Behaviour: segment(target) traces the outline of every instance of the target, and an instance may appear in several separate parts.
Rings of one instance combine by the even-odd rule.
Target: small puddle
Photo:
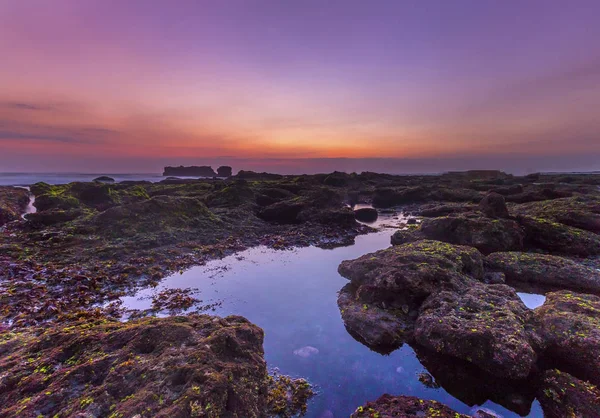
[[[517,294],[527,307],[531,309],[534,309],[540,306],[544,303],[546,299],[545,295],[521,292],[517,292]]]

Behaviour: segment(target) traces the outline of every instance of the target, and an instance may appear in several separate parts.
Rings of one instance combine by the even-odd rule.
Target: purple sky
[[[28,171],[159,172],[164,164],[194,164],[230,162],[237,167],[284,172],[370,169],[395,172],[480,168],[499,168],[514,172],[600,169],[600,1],[502,1],[480,0],[426,1],[178,1],[0,0],[0,171]]]

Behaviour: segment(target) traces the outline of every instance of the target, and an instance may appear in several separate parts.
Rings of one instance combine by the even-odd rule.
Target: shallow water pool
[[[337,306],[337,292],[348,282],[337,273],[337,267],[342,260],[356,258],[366,253],[389,247],[392,229],[357,237],[355,245],[328,250],[310,247],[285,252],[259,247],[197,267],[165,279],[157,289],[140,291],[135,297],[122,298],[127,307],[142,309],[150,308],[149,295],[167,288],[199,288],[198,296],[205,303],[222,301],[214,313],[223,316],[233,314],[242,315],[265,330],[264,349],[269,368],[278,368],[281,373],[306,378],[317,387],[319,394],[310,403],[307,416],[315,418],[347,417],[360,405],[385,393],[411,395],[440,401],[462,413],[472,412],[476,403],[471,400],[469,405],[449,394],[446,388],[456,393],[453,387],[430,388],[419,381],[418,374],[426,371],[412,348],[406,345],[387,356],[378,354],[355,340],[346,331]],[[476,398],[485,407],[504,417],[520,416],[480,396],[466,397],[470,399]],[[511,403],[521,404],[520,410],[527,413],[531,400],[514,399]],[[542,416],[540,405],[534,402],[529,416]]]

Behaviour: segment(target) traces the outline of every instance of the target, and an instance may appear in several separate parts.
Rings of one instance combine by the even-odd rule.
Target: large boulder
[[[544,355],[545,361],[581,379],[588,380],[596,385],[600,384],[600,297],[587,294],[560,291],[548,294],[544,304],[535,310],[535,323],[547,347]]]
[[[504,197],[497,193],[492,192],[486,195],[481,201],[479,205],[479,209],[488,217],[493,218],[508,218],[509,214]]]
[[[342,262],[338,269],[341,275],[349,279],[351,283],[343,288],[338,297],[338,303],[346,328],[353,337],[375,351],[387,353],[412,340],[412,331],[421,303],[430,295],[445,289],[452,291],[465,290],[475,281],[472,277],[482,278],[483,274],[482,255],[474,248],[455,246],[435,241],[420,241],[415,243],[392,247],[388,249],[365,255],[357,259]]]
[[[567,226],[547,219],[524,216],[518,216],[517,219],[525,234],[524,246],[528,249],[537,249],[556,254],[585,257],[600,255],[600,236],[591,232]]]
[[[420,229],[425,238],[448,242],[452,244],[473,246],[485,254],[500,251],[518,250],[523,248],[524,233],[517,222],[507,219],[492,219],[485,217],[458,216],[452,217],[444,217],[424,219]]]
[[[541,344],[532,329],[526,325],[530,318],[531,314],[512,288],[505,285],[486,285],[473,281],[468,289],[461,293],[444,291],[433,295],[427,299],[421,307],[414,331],[415,341],[422,346],[439,353],[465,360],[498,377],[513,379],[524,379],[531,373],[538,357],[536,352]]]
[[[388,394],[384,394],[375,401],[366,403],[368,404],[358,407],[355,412],[351,415],[351,418],[369,418],[378,417],[382,418],[403,417],[428,417],[451,418],[468,418],[467,415],[460,414],[448,407],[434,400],[425,400],[410,396],[393,396]]]
[[[356,287],[359,299],[367,303],[379,303],[381,307],[405,309],[419,306],[430,294],[444,290],[460,290],[469,286],[473,278],[481,279],[483,275],[482,255],[475,248],[452,245],[437,241],[424,240],[416,242],[392,247],[362,256],[354,260],[343,261],[337,271]]]
[[[264,416],[266,412],[268,382],[266,365],[263,357],[263,331],[242,317],[232,316],[225,318],[192,315],[188,317],[151,318],[128,322],[76,323],[44,327],[31,332],[11,333],[6,331],[0,334],[0,369],[3,373],[0,383],[0,415],[8,417],[65,416],[124,416],[182,417],[197,416],[217,417],[234,416],[243,417]]]
[[[497,252],[487,256],[485,260],[486,268],[491,271],[504,273],[507,281],[517,283],[528,283],[536,285],[567,289],[600,292],[600,271],[583,265],[563,257],[533,253],[513,252]]]
[[[546,371],[542,377],[542,381],[538,389],[538,393],[537,397],[544,413],[544,417],[549,418],[580,417],[600,417],[600,390],[595,386],[585,381],[580,380],[567,373],[555,369]]]

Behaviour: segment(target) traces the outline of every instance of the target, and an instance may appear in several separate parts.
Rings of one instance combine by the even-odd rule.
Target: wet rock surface
[[[531,314],[511,287],[504,285],[484,285],[474,281],[464,293],[444,291],[431,296],[422,305],[415,326],[415,341],[420,345],[438,353],[450,355],[465,360],[498,377],[514,379],[524,379],[530,374],[537,360],[540,342],[532,329],[527,324]]]
[[[544,412],[544,416],[548,418],[581,417],[595,417],[600,416],[600,390],[595,386],[558,370],[547,370],[542,377],[542,382],[538,390],[538,398]]]
[[[586,266],[564,257],[533,253],[511,252],[499,252],[488,255],[485,260],[486,268],[491,271],[497,271],[503,273],[509,282],[517,283],[522,282],[557,288],[588,291],[600,294],[600,271]]]
[[[351,418],[371,418],[378,417],[382,418],[401,417],[414,417],[467,418],[467,415],[460,414],[448,407],[436,401],[430,400],[425,400],[410,396],[393,396],[388,394],[384,394],[375,401],[369,402],[363,406],[358,407],[356,411],[351,416]]]
[[[594,384],[600,384],[600,297],[586,294],[566,291],[549,293],[544,304],[535,310],[535,318],[538,331],[544,341],[546,348],[543,354],[545,361],[579,378],[587,380]]]

